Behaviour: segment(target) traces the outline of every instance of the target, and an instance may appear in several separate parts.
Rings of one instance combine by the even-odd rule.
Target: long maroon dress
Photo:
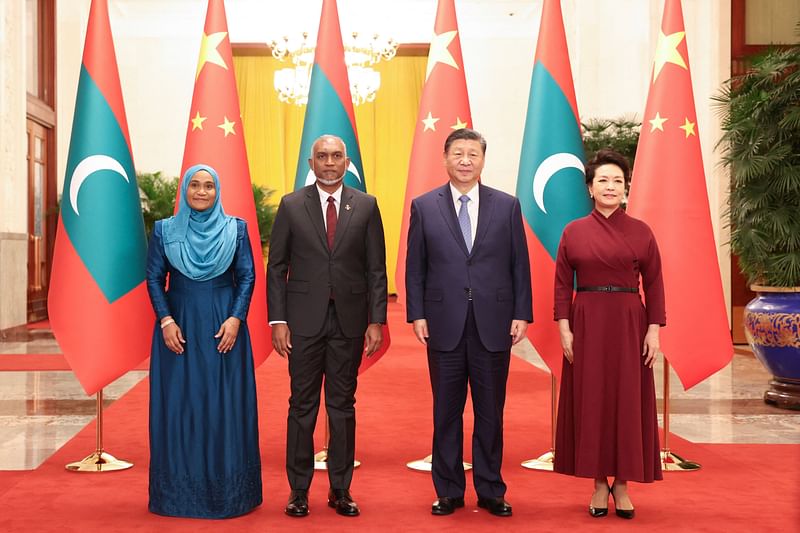
[[[557,256],[555,286],[555,319],[569,319],[574,337],[573,346],[574,360],[572,365],[564,358],[558,411],[554,468],[556,472],[590,478],[617,477],[622,481],[650,482],[662,479],[653,370],[644,365],[643,344],[648,324],[665,325],[664,293],[659,251],[651,230],[645,223],[629,216],[620,208],[607,218],[595,209],[590,215],[572,222],[564,229]],[[596,286],[638,287],[641,273],[646,308],[637,292],[577,292],[573,302],[573,274],[579,287]]]

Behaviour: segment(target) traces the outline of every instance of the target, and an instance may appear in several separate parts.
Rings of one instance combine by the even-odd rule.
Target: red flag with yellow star
[[[732,360],[733,352],[711,219],[692,88],[684,23],[680,0],[666,0],[644,119],[636,156],[628,213],[646,222],[653,230],[661,252],[666,299],[667,325],[661,336],[662,350],[687,390],[727,365]]]
[[[405,196],[395,282],[399,301],[405,302],[405,265],[411,201],[418,196],[446,182],[443,158],[444,141],[453,130],[472,126],[454,0],[439,0],[433,36],[430,45],[425,82],[421,99],[411,156]]]
[[[247,320],[256,365],[262,363],[272,350],[267,322],[266,287],[263,257],[245,145],[238,97],[233,68],[232,53],[223,0],[209,0],[196,74],[196,78],[187,131],[181,175],[191,166],[201,163],[211,166],[218,172],[225,212],[246,220],[255,264],[256,280]]]

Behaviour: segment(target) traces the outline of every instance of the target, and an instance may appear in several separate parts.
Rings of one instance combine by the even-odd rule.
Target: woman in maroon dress
[[[662,479],[654,381],[652,367],[659,350],[659,328],[665,324],[664,293],[659,252],[653,233],[645,223],[629,216],[620,208],[630,179],[629,165],[623,155],[603,149],[586,166],[586,182],[595,207],[590,215],[572,222],[564,230],[558,251],[555,280],[555,318],[558,322],[564,356],[557,425],[554,471],[594,479],[594,491],[588,511],[594,518],[607,515],[609,493],[614,499],[616,515],[633,519],[634,509],[627,491],[627,481],[648,482]],[[641,276],[646,305],[642,303],[638,289]],[[578,292],[573,301],[574,278]],[[608,477],[614,477],[613,485],[608,484]]]

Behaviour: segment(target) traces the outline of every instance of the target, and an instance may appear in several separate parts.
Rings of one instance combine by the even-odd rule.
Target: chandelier
[[[371,67],[383,60],[391,60],[396,54],[398,43],[391,38],[385,38],[375,33],[371,38],[362,36],[357,32],[353,32],[350,39],[343,43],[345,59],[353,104],[358,105],[373,101],[380,86],[380,74]],[[305,105],[308,100],[311,72],[314,61],[315,46],[309,43],[309,34],[304,32],[301,39],[285,36],[280,40],[273,40],[270,44],[273,57],[281,61],[290,61],[293,66],[277,70],[274,75],[274,86],[280,101],[297,105]]]

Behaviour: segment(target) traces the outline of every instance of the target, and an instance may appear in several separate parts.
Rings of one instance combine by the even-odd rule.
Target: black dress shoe
[[[357,504],[353,500],[348,490],[344,489],[330,489],[328,496],[328,506],[335,509],[338,515],[353,517],[359,515],[360,511]]]
[[[448,515],[453,513],[456,508],[464,508],[464,497],[441,497],[432,503],[431,513],[434,515]]]
[[[610,489],[613,500],[614,498],[615,513],[618,517],[626,519],[633,519],[635,514],[635,510],[633,509],[626,510],[617,508],[616,503],[616,499],[613,490],[613,485]]]
[[[303,517],[307,516],[309,512],[308,505],[308,490],[292,490],[284,513],[293,517]]]
[[[492,514],[496,516],[507,517],[512,515],[512,507],[503,497],[489,498],[484,498],[478,497],[478,507],[486,509]]]

